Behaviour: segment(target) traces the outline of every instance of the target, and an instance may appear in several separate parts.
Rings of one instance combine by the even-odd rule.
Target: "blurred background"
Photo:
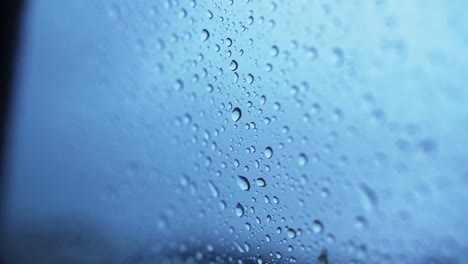
[[[409,1],[369,0],[138,0],[68,1],[26,1],[9,14],[6,69],[4,106],[2,228],[3,263],[351,263],[464,264],[468,258],[468,93],[468,22],[466,1],[420,0]]]

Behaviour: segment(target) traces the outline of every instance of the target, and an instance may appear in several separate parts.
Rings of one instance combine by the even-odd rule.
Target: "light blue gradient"
[[[6,218],[6,241],[10,263],[27,263],[30,256],[37,263],[180,263],[211,263],[238,263],[309,263],[324,263],[324,254],[330,263],[400,263],[463,264],[468,258],[468,51],[468,2],[462,0],[366,1],[263,0],[97,1],[91,0],[69,1],[30,1],[25,15],[8,143]]]

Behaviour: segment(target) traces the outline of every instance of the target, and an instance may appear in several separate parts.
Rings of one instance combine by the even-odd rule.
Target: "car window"
[[[463,11],[468,7],[467,1],[307,0],[252,0],[70,1],[46,0],[29,2],[25,12],[9,130],[4,244],[8,263],[396,263],[463,263],[468,257],[468,230],[465,222],[468,215],[468,89],[468,21]]]

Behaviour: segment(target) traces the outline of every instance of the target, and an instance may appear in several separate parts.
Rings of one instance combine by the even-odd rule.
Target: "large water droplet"
[[[249,191],[250,189],[250,185],[249,181],[246,177],[242,176],[239,175],[237,179],[237,183],[238,185],[241,189],[241,190],[245,191]]]
[[[237,107],[235,108],[234,108],[232,112],[231,117],[234,122],[236,122],[242,117],[242,113],[240,109]]]

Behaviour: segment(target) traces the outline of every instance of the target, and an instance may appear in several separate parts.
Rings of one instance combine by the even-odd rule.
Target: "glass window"
[[[468,215],[468,22],[466,1],[308,0],[250,0],[72,1],[48,0],[29,2],[24,18],[8,144],[4,240],[9,263],[378,263],[462,264],[468,257],[468,230],[465,222]]]

